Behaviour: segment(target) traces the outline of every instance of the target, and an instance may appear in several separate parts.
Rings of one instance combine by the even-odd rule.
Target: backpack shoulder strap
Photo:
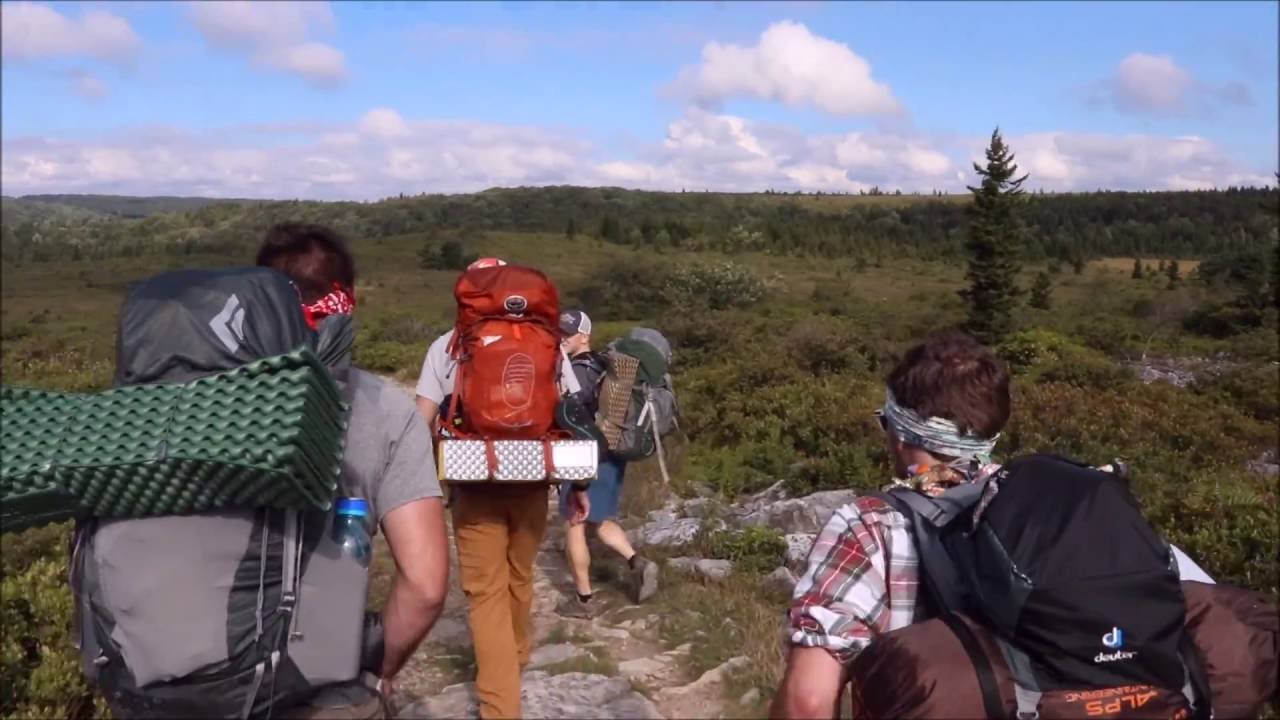
[[[985,713],[987,718],[997,719],[1005,716],[1004,708],[990,658],[983,651],[977,638],[967,624],[957,614],[947,613],[940,616],[940,620],[947,626],[960,642],[963,649],[973,665],[978,681]]]
[[[981,483],[965,483],[949,490],[940,496],[931,498],[908,488],[896,488],[876,495],[908,519],[919,558],[920,585],[938,613],[956,612],[965,609],[965,592],[961,574],[942,539],[942,531],[956,519],[978,503],[986,485]]]

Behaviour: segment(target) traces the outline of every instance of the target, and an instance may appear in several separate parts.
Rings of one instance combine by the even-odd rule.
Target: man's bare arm
[[[397,571],[383,613],[384,655],[381,677],[389,681],[394,677],[426,636],[442,610],[448,586],[448,552],[443,505],[439,498],[428,498],[410,502],[387,513],[383,518],[382,525]]]
[[[845,682],[845,671],[839,661],[823,648],[793,646],[790,651],[784,677],[770,709],[770,718],[779,719],[821,718],[828,719],[838,717],[840,694]]]

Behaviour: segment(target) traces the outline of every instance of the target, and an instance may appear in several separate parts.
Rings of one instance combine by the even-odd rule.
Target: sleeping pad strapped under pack
[[[1013,676],[992,632],[964,614],[956,613],[914,624],[879,637],[855,658],[850,672],[859,719],[1013,717],[1016,705]],[[1266,703],[1277,696],[1278,607],[1263,594],[1231,586],[1185,581],[1181,584],[1187,600],[1187,630],[1203,658],[1215,719],[1230,720],[1257,718]],[[1181,693],[1144,686],[1120,686],[1112,688],[1048,693],[1041,702],[1042,718],[1172,718],[1187,712]]]
[[[380,666],[380,647],[363,627],[367,569],[343,554],[331,536],[333,487],[323,501],[286,507],[230,507],[195,514],[129,518],[88,518],[78,522],[72,565],[72,584],[77,598],[77,629],[83,672],[99,686],[117,718],[221,718],[285,716],[285,709],[309,698],[319,686],[355,679],[363,667]],[[116,386],[195,384],[274,356],[293,354],[316,364],[315,350],[329,368],[344,367],[350,344],[350,317],[326,317],[317,334],[305,323],[298,292],[285,276],[265,268],[165,273],[133,286],[120,313]],[[284,398],[267,394],[233,411],[226,432],[234,435],[236,416],[270,415]],[[328,439],[336,476],[343,438],[340,433]],[[338,427],[345,428],[346,403],[338,402]],[[339,390],[325,372],[331,392]]]

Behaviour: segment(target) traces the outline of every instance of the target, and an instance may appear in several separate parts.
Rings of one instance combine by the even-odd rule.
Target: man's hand
[[[570,525],[577,525],[585,522],[589,514],[590,508],[590,502],[586,488],[581,489],[575,488],[570,490],[570,494],[568,500],[568,515],[567,520]]]

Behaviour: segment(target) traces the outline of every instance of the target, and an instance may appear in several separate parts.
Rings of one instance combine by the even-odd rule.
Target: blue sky
[[[470,191],[494,185],[601,184],[672,189],[857,191],[874,185],[920,191],[961,189],[992,127],[999,124],[1037,186],[1056,190],[1184,188],[1266,183],[1277,167],[1278,3],[837,2],[271,3],[3,3],[2,191],[155,193],[370,199],[398,193]]]

